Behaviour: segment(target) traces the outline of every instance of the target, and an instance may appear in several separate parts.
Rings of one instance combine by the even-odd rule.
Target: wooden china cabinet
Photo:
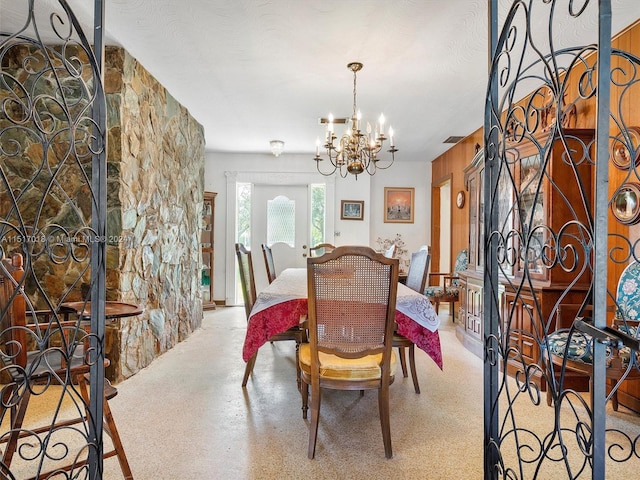
[[[202,216],[201,245],[202,270],[201,273],[201,285],[203,300],[203,310],[216,309],[213,297],[213,289],[214,241],[214,216],[215,198],[218,193],[208,192],[204,192],[204,196]]]
[[[500,265],[499,292],[500,311],[503,332],[509,332],[506,348],[513,347],[507,366],[507,372],[512,375],[521,370],[523,363],[539,364],[540,353],[539,344],[546,325],[553,325],[551,318],[557,303],[575,304],[583,301],[591,282],[591,274],[589,268],[573,270],[553,263],[555,252],[565,250],[556,248],[552,235],[562,234],[559,238],[560,244],[575,244],[586,233],[571,225],[573,221],[589,225],[588,217],[593,204],[594,166],[585,148],[593,149],[594,130],[589,129],[566,129],[563,134],[572,157],[568,159],[562,141],[556,138],[541,156],[538,145],[545,145],[549,133],[545,132],[535,137],[535,142],[525,141],[507,147],[507,159],[513,160],[510,171],[504,170],[499,180],[497,205],[499,228],[507,239],[505,249],[512,253],[511,260]],[[465,170],[465,179],[469,193],[469,266],[463,276],[464,280],[459,315],[458,336],[471,351],[482,356],[483,345],[484,205],[483,197],[484,161],[481,151]],[[543,389],[547,389],[544,378],[539,371],[533,378]],[[528,248],[518,244],[520,238],[529,238]],[[508,231],[519,231],[519,235],[507,236]],[[579,194],[581,182],[584,198]]]
[[[471,163],[464,169],[464,177],[466,188],[468,192],[469,220],[468,270],[460,273],[461,285],[456,334],[465,347],[481,358],[483,357],[483,340],[482,336],[483,304],[484,245],[481,240],[484,235],[484,224],[483,220],[484,204],[483,192],[484,184],[484,153],[481,149],[474,157]]]

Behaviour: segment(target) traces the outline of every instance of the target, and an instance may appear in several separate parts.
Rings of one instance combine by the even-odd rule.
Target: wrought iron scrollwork
[[[640,180],[638,165],[640,149],[636,127],[630,126],[627,107],[640,84],[639,57],[614,48],[610,58],[600,55],[598,44],[567,46],[557,27],[563,20],[569,24],[599,10],[599,2],[578,2],[532,2],[514,1],[504,20],[493,58],[486,108],[490,119],[485,126],[485,186],[488,197],[485,242],[485,288],[493,305],[484,311],[496,312],[497,322],[485,320],[485,362],[498,376],[498,386],[485,396],[487,435],[485,439],[485,478],[581,478],[599,474],[597,456],[603,454],[608,469],[625,462],[639,460],[640,435],[615,416],[606,416],[606,452],[595,451],[599,432],[593,423],[606,413],[594,410],[594,405],[617,401],[616,393],[625,380],[639,376],[637,348],[639,335],[634,304],[614,290],[624,268],[638,262],[638,241],[626,227],[640,219],[640,195],[622,195]],[[567,359],[578,338],[584,340],[576,360],[611,363],[620,361],[617,351],[625,348],[631,352],[622,367],[626,372],[613,380],[605,398],[593,403],[589,393],[576,390],[576,371]],[[608,305],[607,324],[617,315],[617,327],[602,328],[579,322],[556,335],[560,306],[576,303],[576,317],[596,303]],[[612,101],[607,126],[585,119],[585,105],[593,112],[598,96],[598,68],[609,70]],[[624,227],[611,226],[603,249],[596,225],[601,208],[596,208],[596,192],[607,191],[612,225],[618,212]],[[611,159],[598,157],[597,135],[585,133],[584,126],[609,130]],[[607,298],[596,298],[596,281],[602,273],[597,261],[607,257]],[[604,354],[594,353],[593,341],[607,342]],[[604,161],[611,162],[607,179],[597,173]],[[622,286],[638,298],[640,274],[635,285]],[[544,390],[550,405],[542,401]],[[546,30],[534,27],[547,24]],[[486,330],[497,323],[497,329]]]
[[[106,112],[99,67],[90,44],[66,1],[59,0],[57,7],[31,0],[24,2],[24,18],[11,20],[20,26],[14,32],[0,32],[0,261],[0,277],[6,296],[0,304],[0,419],[0,477],[5,478],[25,478],[39,475],[62,464],[69,465],[66,478],[100,478],[101,472],[92,471],[86,453],[100,451],[102,422],[92,420],[98,417],[70,371],[72,363],[83,362],[88,366],[104,362],[103,341],[79,316],[70,316],[61,305],[68,300],[90,302],[92,291],[96,289],[95,272],[104,268],[104,232],[95,226],[103,224],[101,201],[95,187],[102,180],[95,168],[96,158],[104,159],[106,136],[103,123],[95,120],[96,111]],[[50,408],[41,419],[48,428],[36,430],[28,409],[23,423],[16,420],[26,405],[41,397]],[[57,422],[71,411],[87,416],[87,421],[71,425]],[[17,277],[14,272],[17,253],[25,261]],[[20,311],[24,312],[24,321],[16,323]],[[52,8],[52,12],[40,12],[45,8]]]

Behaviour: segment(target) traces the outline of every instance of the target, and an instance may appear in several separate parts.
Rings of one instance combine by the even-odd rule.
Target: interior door
[[[309,200],[308,187],[304,185],[259,185],[254,185],[252,196],[251,219],[251,247],[253,255],[256,288],[259,292],[268,284],[266,272],[261,249],[261,244],[265,243],[272,248],[276,274],[287,268],[293,267],[306,268],[306,258],[308,254],[308,244],[310,228],[309,221]]]

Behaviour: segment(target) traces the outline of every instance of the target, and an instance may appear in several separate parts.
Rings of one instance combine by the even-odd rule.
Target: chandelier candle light
[[[361,113],[357,110],[356,95],[356,74],[363,68],[363,63],[353,62],[348,64],[347,68],[353,72],[353,113],[351,119],[351,125],[340,139],[337,145],[334,143],[337,138],[334,132],[333,114],[328,116],[327,129],[324,147],[333,168],[328,172],[321,171],[320,162],[324,160],[320,155],[320,138],[316,142],[316,154],[314,158],[318,170],[322,175],[329,176],[338,171],[341,177],[345,178],[348,172],[356,176],[365,172],[373,176],[377,169],[386,169],[394,163],[394,155],[397,150],[394,145],[393,128],[388,129],[390,149],[386,151],[391,152],[391,161],[384,166],[380,165],[378,155],[382,148],[384,141],[388,139],[384,134],[384,126],[385,120],[384,115],[380,115],[378,123],[373,131],[370,123],[366,122],[366,132],[361,131]]]

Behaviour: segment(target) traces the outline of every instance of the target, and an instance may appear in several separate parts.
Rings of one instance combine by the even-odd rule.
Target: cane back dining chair
[[[236,243],[235,247],[238,263],[246,316],[248,321],[257,297],[251,251],[240,243]],[[306,331],[299,326],[295,326],[288,329],[269,338],[269,342],[292,340],[296,342],[296,364],[298,387],[300,386],[300,376],[298,362],[299,347],[302,342],[306,341]],[[246,365],[242,383],[242,387],[246,387],[249,377],[253,370],[257,356],[257,351],[249,360]]]
[[[429,284],[425,289],[424,293],[434,305],[436,313],[439,313],[439,304],[447,301],[450,305],[450,312],[455,322],[455,303],[459,302],[460,290],[460,282],[459,273],[467,269],[468,261],[467,250],[463,249],[457,254],[454,266],[453,272],[444,273],[442,272],[435,272],[429,273]],[[436,284],[432,285],[434,277],[438,279]]]
[[[4,445],[0,467],[1,477],[8,472],[16,453],[21,460],[42,448],[39,453],[28,459],[33,460],[42,454],[43,460],[33,478],[49,478],[64,471],[69,478],[78,478],[88,462],[86,456],[89,445],[80,446],[81,451],[75,452],[64,443],[77,441],[79,437],[88,443],[90,437],[89,398],[89,367],[85,353],[88,346],[88,334],[80,320],[71,320],[68,315],[47,311],[35,311],[26,300],[22,285],[24,276],[23,259],[20,254],[14,254],[11,259],[2,259],[0,273],[0,350],[2,385],[0,396],[0,445]],[[103,458],[117,456],[124,479],[134,479],[108,401],[118,393],[105,377],[103,400],[103,430],[111,439],[113,448],[104,447]],[[53,391],[53,385],[60,385],[60,397],[49,399],[47,405],[50,409],[44,414],[40,405],[29,408],[32,396],[48,394]],[[35,419],[47,418],[46,422],[34,425]],[[73,408],[61,409],[64,404],[73,404]]]
[[[561,376],[563,365],[565,365],[565,371],[563,389],[575,387],[569,382],[578,382],[580,375],[587,377],[592,381],[593,359],[593,337],[580,331],[571,331],[571,326],[576,318],[589,316],[592,310],[591,306],[582,307],[574,304],[565,304],[558,307],[556,330],[547,337],[549,354],[554,365],[556,379]],[[634,261],[624,269],[619,279],[616,290],[615,311],[612,327],[631,337],[636,343],[640,337],[639,331],[640,319],[640,262]],[[608,347],[606,358],[606,375],[609,385],[613,410],[617,411],[619,406],[618,397],[618,384],[622,381],[640,381],[640,359],[638,353],[625,346],[619,348]],[[550,387],[547,391],[547,402],[550,406],[553,400]]]
[[[430,261],[430,247],[424,246],[412,254],[407,275],[406,286],[411,289],[422,294],[425,288]],[[409,339],[394,330],[393,346],[398,348],[398,353],[404,378],[408,376],[405,357],[405,348],[409,349],[409,363],[415,392],[419,394],[420,391],[415,362],[415,344]]]
[[[336,247],[333,245],[329,243],[321,243],[316,245],[309,249],[311,257],[318,257],[324,255],[325,253],[329,253],[335,249]]]
[[[386,458],[392,458],[392,451],[389,416],[389,385],[393,382],[396,362],[392,348],[398,276],[399,259],[389,259],[366,246],[342,246],[321,257],[307,259],[309,343],[301,345],[299,358],[302,382],[303,419],[307,417],[309,389],[311,385],[311,414],[308,449],[308,456],[311,460],[315,455],[321,399],[321,389],[358,390],[377,389],[380,419],[385,453]]]
[[[276,273],[275,266],[273,258],[273,254],[271,248],[265,244],[262,244],[262,248],[266,271],[269,284],[271,284],[276,278]]]

